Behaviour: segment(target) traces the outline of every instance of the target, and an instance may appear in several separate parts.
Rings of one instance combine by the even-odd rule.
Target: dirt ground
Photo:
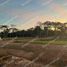
[[[25,67],[26,64],[27,66],[28,67],[63,67],[67,66],[67,47],[66,46],[54,45],[50,45],[44,48],[43,49],[41,45],[36,45],[32,44],[32,45],[27,46],[21,50],[14,49],[0,48],[0,62],[1,64],[0,65],[2,65],[2,67],[4,66],[7,67]],[[44,54],[43,55],[39,57],[39,56],[43,51]],[[39,58],[36,60],[35,60],[38,56]],[[33,61],[34,61],[33,63],[29,63]],[[15,58],[12,58],[13,57]],[[9,62],[11,63],[8,63]]]
[[[29,40],[28,38],[28,41],[25,40],[23,43],[22,39],[21,41],[18,41],[14,40],[14,41],[7,44],[6,43],[11,40],[1,40],[0,42],[0,67],[67,67],[67,45],[58,45],[50,44],[48,45],[46,44],[45,48],[44,45],[40,44],[36,44],[26,43],[26,44],[24,43],[30,41]],[[27,45],[23,47],[22,48],[23,45]],[[1,47],[2,46],[4,45],[4,47]]]

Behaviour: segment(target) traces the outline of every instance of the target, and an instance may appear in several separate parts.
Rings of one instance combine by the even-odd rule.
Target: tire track
[[[35,38],[34,38],[21,46],[23,48],[26,46],[30,45],[30,43],[38,39],[38,37],[37,37]]]
[[[44,52],[41,52],[36,58],[24,66],[25,67],[26,67],[33,63],[37,60],[44,55]],[[45,48],[52,43],[56,41],[55,40],[59,39],[57,38],[59,37],[56,38],[53,40],[49,42],[44,46],[42,47]]]
[[[2,47],[2,48],[11,43],[16,39],[18,38],[16,37],[14,38],[1,46],[0,47]]]

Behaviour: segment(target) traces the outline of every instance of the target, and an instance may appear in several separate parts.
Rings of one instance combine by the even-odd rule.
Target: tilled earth
[[[0,40],[0,67],[67,67],[67,45],[63,46],[65,45],[58,45],[50,44],[48,45],[46,44],[45,48],[44,45],[40,44],[36,44],[26,43],[30,41],[31,40],[27,38],[23,40],[22,39],[18,41],[16,40],[15,39],[12,43],[9,39],[5,40]],[[10,41],[9,43],[7,42]],[[31,39],[32,41],[32,38]],[[25,45],[27,46],[24,46]]]
[[[8,47],[4,48],[0,48],[0,67],[67,67],[67,47],[62,45],[49,45],[43,48],[42,45],[38,45],[30,44],[30,45],[23,47],[25,48],[20,49],[6,48]]]

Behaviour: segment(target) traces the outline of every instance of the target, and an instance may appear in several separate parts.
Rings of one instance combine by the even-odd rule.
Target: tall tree
[[[9,30],[7,25],[2,25],[1,24],[0,29],[4,31],[1,32],[1,37],[4,38],[2,37],[7,37],[8,35]]]

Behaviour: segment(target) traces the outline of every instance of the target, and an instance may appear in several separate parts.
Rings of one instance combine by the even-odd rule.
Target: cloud
[[[25,29],[25,30],[36,26],[37,24],[38,26],[38,22],[44,22],[48,20],[49,18],[49,21],[55,21],[55,17],[51,16],[46,15],[48,16],[45,16],[41,15],[43,16],[39,15],[41,16],[36,16],[31,18],[28,20],[23,24],[23,23],[18,25],[17,28],[21,29]]]
[[[11,0],[8,0],[4,1],[4,2],[0,4],[0,6],[3,6],[9,2]]]
[[[53,0],[46,0],[48,1],[43,0],[45,1],[41,4],[44,6],[49,4],[53,2]]]
[[[64,3],[63,6],[67,6],[67,3]]]
[[[56,3],[52,3],[50,6],[50,7],[54,13],[55,12],[57,14],[56,19],[56,21],[65,22],[67,21],[67,10],[62,6]]]
[[[52,7],[51,7],[53,11],[56,11],[54,12],[58,13],[59,17],[63,17],[66,18],[67,16],[67,10],[62,6],[58,4],[52,4]]]
[[[6,9],[6,13],[10,16],[18,16],[19,19],[26,19],[30,17],[34,17],[32,16],[36,15],[34,11],[22,10],[23,9],[18,10],[20,9],[17,9],[13,10],[15,9],[11,10],[11,9],[7,11]]]
[[[10,22],[11,22],[17,18],[17,16],[15,16],[11,18],[5,22],[3,23],[6,24],[10,24]]]
[[[22,29],[28,29],[35,26],[37,23],[36,23],[38,20],[38,16],[34,17],[33,17],[28,20],[23,24],[20,25],[20,23],[17,27],[17,28]]]
[[[67,0],[63,0],[62,6],[65,6],[63,7],[67,6]]]
[[[20,5],[25,6],[32,2],[32,0],[26,0],[25,2]]]

